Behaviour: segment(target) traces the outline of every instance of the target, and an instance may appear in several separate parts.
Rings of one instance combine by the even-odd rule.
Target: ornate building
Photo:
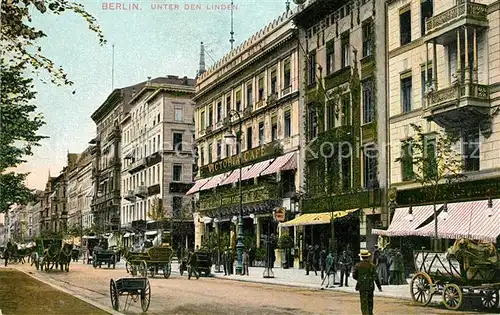
[[[40,219],[40,234],[55,233],[61,233],[66,231],[68,214],[67,207],[67,197],[66,193],[67,179],[67,174],[66,169],[63,169],[58,177],[52,177],[49,175],[43,195],[41,206]]]

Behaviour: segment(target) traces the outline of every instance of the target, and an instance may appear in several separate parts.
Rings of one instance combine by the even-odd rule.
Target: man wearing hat
[[[357,280],[356,289],[360,294],[361,310],[363,315],[373,315],[373,300],[375,285],[375,283],[379,291],[383,291],[377,274],[376,267],[370,260],[371,253],[367,250],[361,250],[359,255],[361,260],[355,267],[353,273],[353,278]]]

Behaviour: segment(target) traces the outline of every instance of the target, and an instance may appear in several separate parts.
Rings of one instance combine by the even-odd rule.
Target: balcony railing
[[[137,198],[136,197],[133,190],[128,190],[124,197],[124,199],[128,200],[129,201],[133,201]]]
[[[135,189],[134,193],[137,197],[142,198],[146,198],[148,195],[148,190],[146,186],[142,185],[140,186],[139,186]]]
[[[439,14],[428,19],[426,23],[426,34],[430,33],[436,30],[445,25],[455,22],[460,19],[465,18],[469,18],[479,20],[487,20],[487,16],[488,6],[483,4],[478,3],[470,2],[470,0],[462,0],[461,3]]]
[[[466,98],[471,98],[485,101],[489,101],[489,90],[487,85],[483,85],[471,83],[466,84],[461,84],[446,88],[430,93],[428,101],[426,108],[435,107],[447,102],[458,100]]]
[[[139,159],[130,165],[129,164],[128,171],[130,174],[135,173],[135,172],[140,170],[146,167],[146,159],[144,158],[140,158],[142,159]]]

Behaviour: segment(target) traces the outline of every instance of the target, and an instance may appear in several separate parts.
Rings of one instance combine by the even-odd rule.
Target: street
[[[343,292],[314,290],[236,281],[213,278],[187,279],[186,275],[182,276],[174,272],[169,279],[164,279],[161,275],[149,280],[151,285],[152,291],[151,303],[148,314],[360,314],[359,299],[357,295]],[[61,287],[68,291],[106,306],[111,307],[109,291],[109,282],[111,278],[115,279],[129,277],[123,268],[111,269],[104,268],[96,270],[89,265],[78,264],[72,264],[69,273],[52,271],[48,273],[37,271],[27,264],[14,266],[15,268],[31,273],[41,280]],[[457,314],[437,306],[421,307],[412,305],[409,301],[380,297],[375,297],[375,314],[418,314],[424,312],[428,314]],[[131,306],[124,314],[141,314],[140,303]],[[121,312],[122,312],[126,297],[120,297]],[[460,314],[473,314],[465,311]]]

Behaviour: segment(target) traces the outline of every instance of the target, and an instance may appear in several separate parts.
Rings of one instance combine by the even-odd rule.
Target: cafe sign
[[[275,210],[274,215],[275,220],[279,222],[284,222],[285,220],[286,209],[284,207],[280,207]]]
[[[252,162],[266,158],[270,158],[274,156],[278,153],[280,148],[275,142],[242,152],[242,165],[248,164]],[[225,159],[200,167],[201,176],[215,175],[239,167],[239,155],[234,155]]]

